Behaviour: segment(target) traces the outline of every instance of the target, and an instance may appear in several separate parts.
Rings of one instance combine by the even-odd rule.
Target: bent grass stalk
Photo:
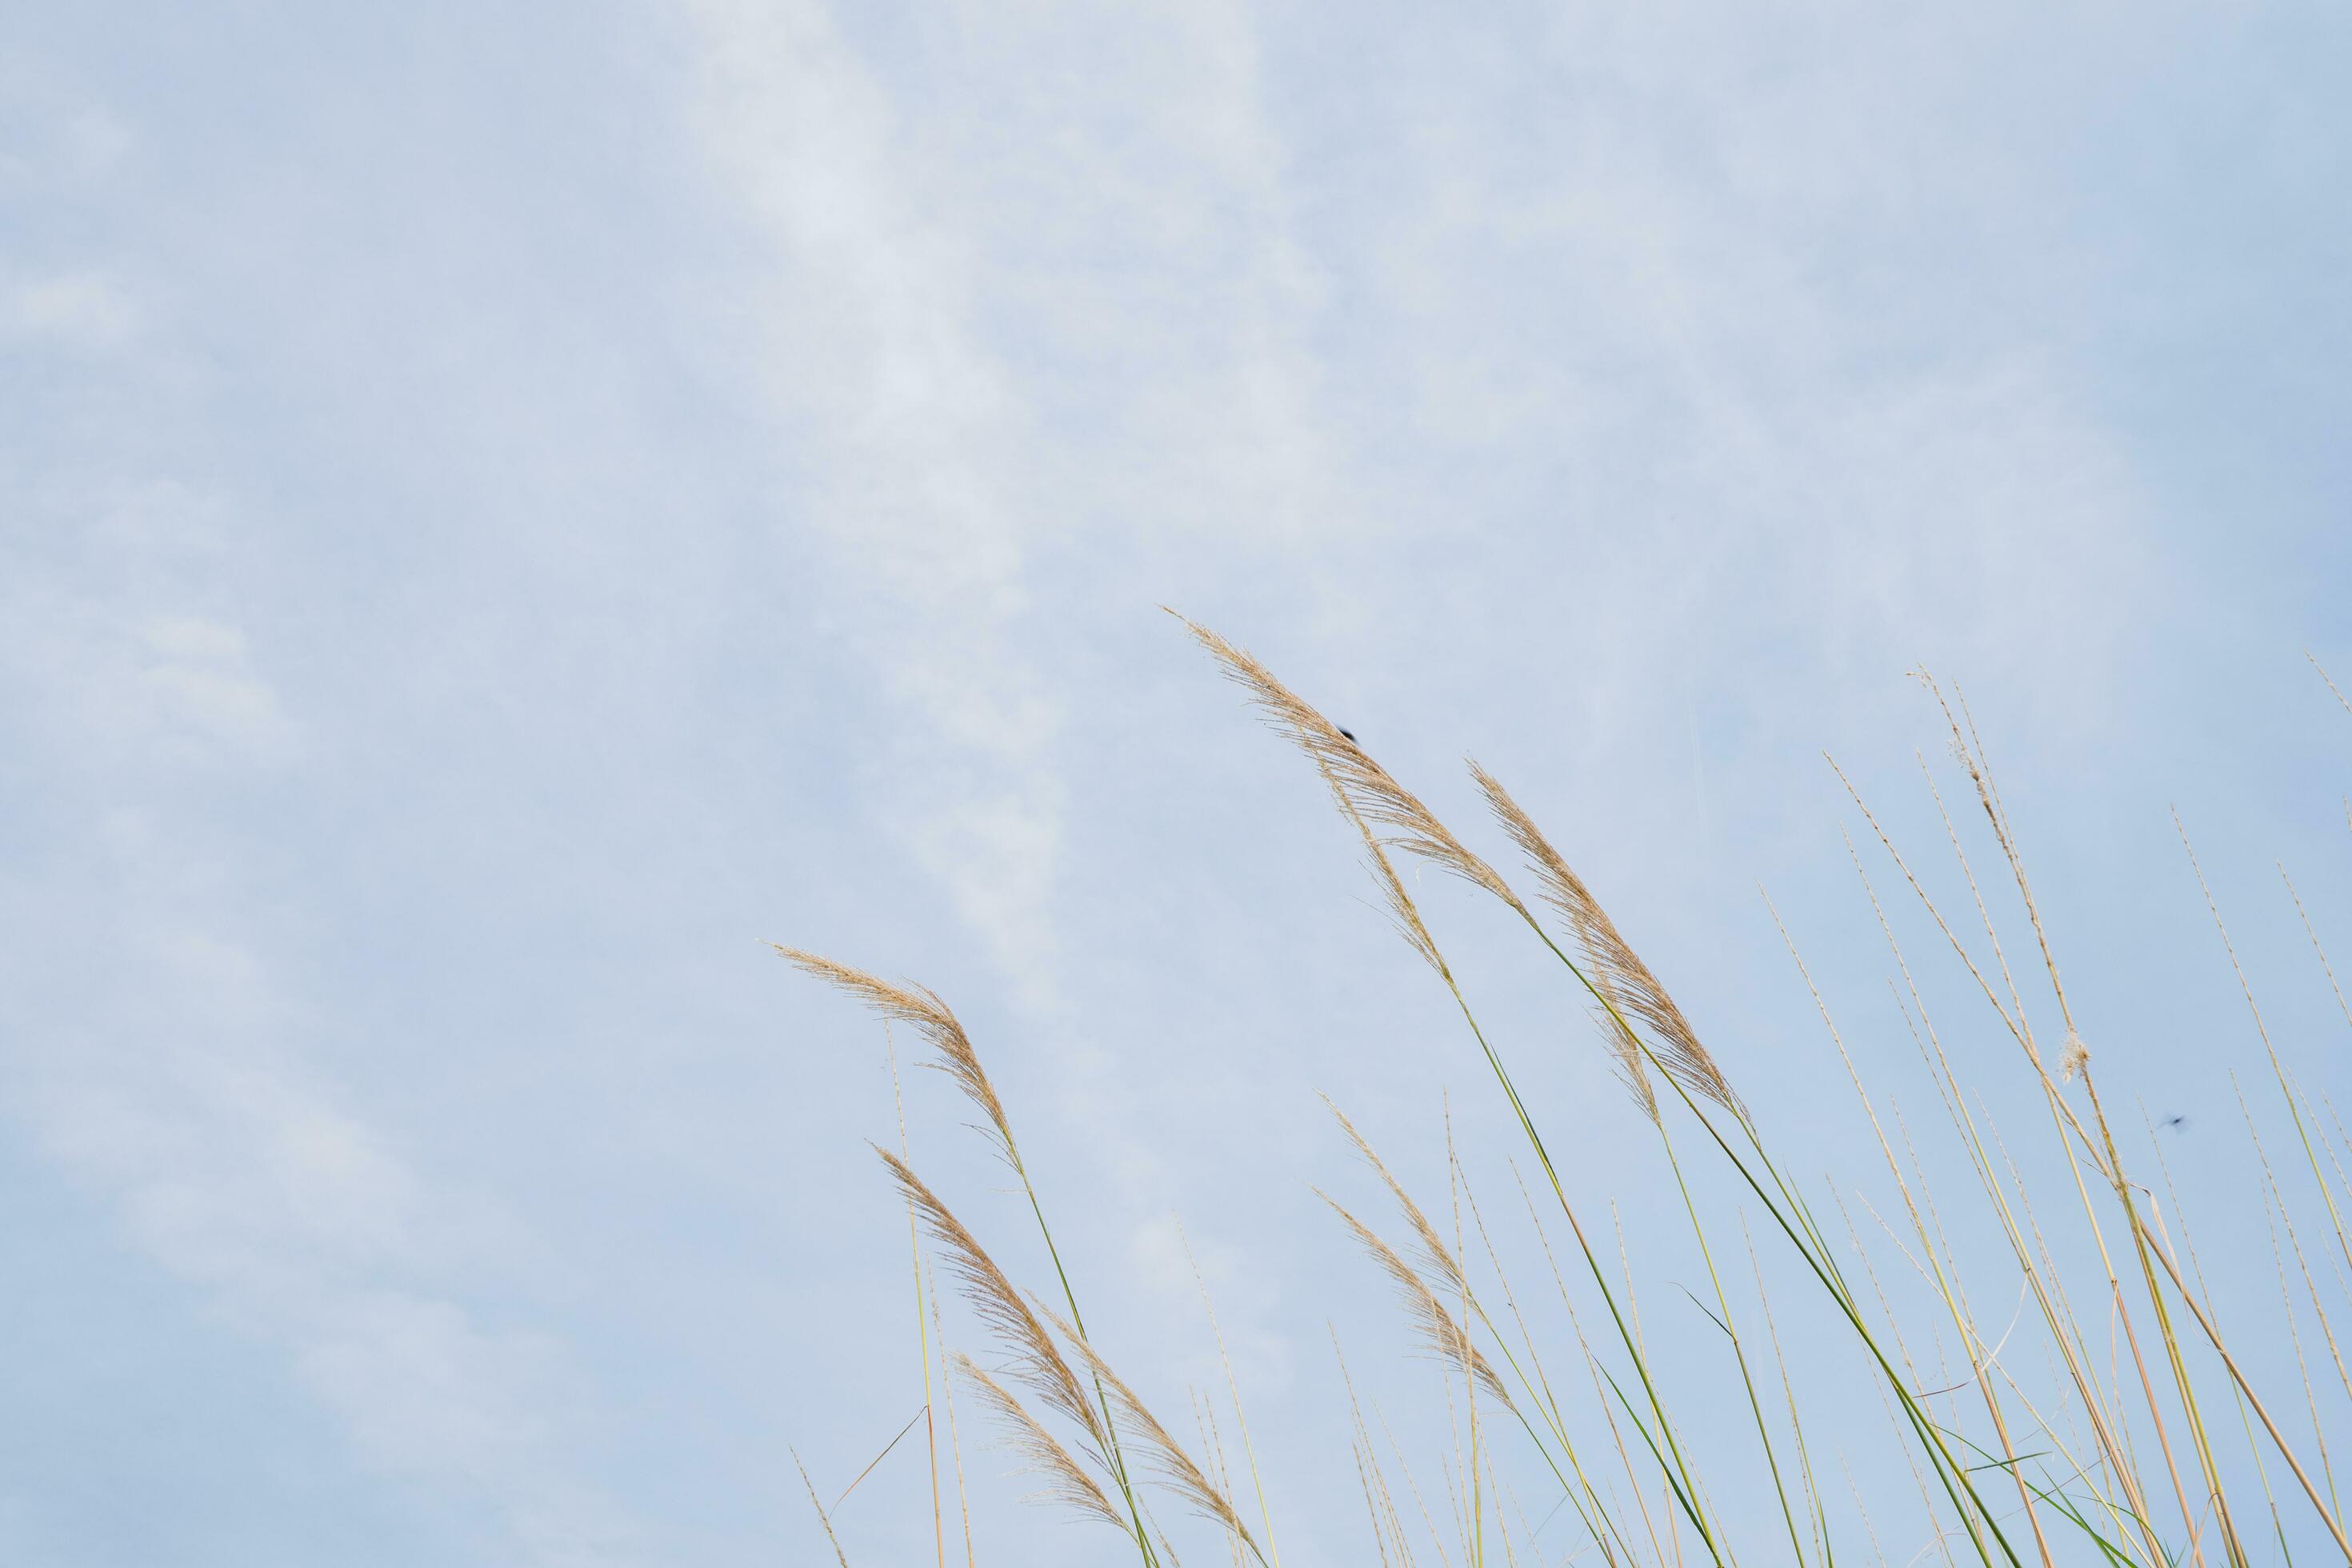
[[[924,1396],[923,1417],[925,1422],[937,1568],[945,1568],[945,1533],[940,1486],[937,1432],[933,1415],[931,1317],[917,1212],[910,1197],[907,1206],[910,1263],[916,1293],[916,1312]],[[902,1163],[909,1158],[903,1100],[895,1048],[888,1024],[886,1019],[885,1040]],[[967,1558],[970,1545],[967,1532]]]

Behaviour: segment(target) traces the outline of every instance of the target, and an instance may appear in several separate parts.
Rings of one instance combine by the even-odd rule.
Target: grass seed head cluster
[[[1896,993],[1966,1174],[1931,1188],[1907,1127],[1857,1071],[1826,1005],[1821,1013],[1898,1201],[1871,1219],[1924,1290],[1898,1311],[1842,1199],[1831,1229],[1670,991],[1503,782],[1473,762],[1469,773],[1534,892],[1530,900],[1353,740],[1244,649],[1188,620],[1183,626],[1331,792],[1399,936],[1436,977],[1525,1147],[1511,1171],[1539,1257],[1507,1266],[1447,1136],[1452,1241],[1336,1104],[1328,1110],[1397,1212],[1400,1241],[1321,1193],[1444,1374],[1454,1415],[1437,1447],[1444,1507],[1434,1510],[1408,1454],[1340,1360],[1363,1522],[1383,1568],[1580,1561],[1619,1565],[1905,1563],[2199,1565],[2351,1559],[2321,1405],[2330,1384],[2352,1392],[2334,1321],[2351,1308],[2348,1143],[2341,1121],[2284,1066],[2247,987],[2291,1157],[2283,1176],[2248,1110],[2298,1385],[2257,1389],[2172,1204],[2125,1161],[2007,813],[1966,703],[1921,672],[1967,788],[2032,940],[2014,964],[1948,801],[1922,770],[1972,908],[1940,906],[1858,788],[1837,773],[1864,826],[2016,1051],[2055,1153],[2028,1183],[1979,1091],[1955,1067],[1860,851],[1848,847],[1900,980]],[[962,1026],[938,995],[792,948],[783,958],[912,1032],[982,1118],[974,1126],[1011,1170],[1051,1263],[1051,1280],[1019,1285],[917,1171],[907,1149],[876,1151],[907,1204],[924,1376],[935,1561],[976,1563],[953,1392],[959,1384],[1053,1509],[1118,1536],[1144,1568],[1178,1568],[1177,1541],[1237,1564],[1278,1565],[1275,1479],[1262,1473],[1229,1361],[1224,1389],[1238,1458],[1212,1394],[1193,1396],[1192,1440],[1181,1439],[1097,1346],[1004,1106]],[[1664,1344],[1644,1337],[1623,1238],[1558,1171],[1533,1107],[1488,1036],[1399,870],[1399,856],[1431,864],[1500,901],[1567,974],[1638,1115],[1657,1139],[1705,1278],[1705,1342]],[[1868,1381],[1914,1484],[1908,1497],[1832,1500],[1826,1458],[1883,1434],[1811,1430],[1801,1412],[1808,1378]],[[1574,1537],[1542,1541],[1496,1464],[1534,1462]],[[1800,1315],[1826,1323],[1843,1365],[1791,1372],[1779,1325]],[[1752,1466],[1772,1503],[1769,1529],[1727,1515],[1723,1466]],[[1531,1331],[1514,1279],[1548,1279],[1570,1326],[1565,1343]],[[1661,1363],[1706,1357],[1720,1373],[1701,1411],[1669,1391]],[[1947,1215],[1964,1206],[1999,1239],[1997,1270],[1952,1246]],[[967,1304],[972,1352],[939,1343],[940,1283]],[[2024,996],[2045,986],[2061,1027],[2053,1050],[2034,1034]],[[1937,1381],[1918,1347],[1958,1343],[1966,1375]],[[1777,1252],[1801,1289],[1764,1296],[1763,1256]],[[1916,1552],[1874,1521],[1922,1520]],[[2331,986],[2335,973],[2291,883],[2288,889]],[[958,1503],[951,1526],[940,1462],[945,1446]],[[1716,1217],[1726,1192],[1740,1215],[1736,1237]],[[2046,1376],[2027,1377],[2026,1342],[2040,1348]],[[813,1487],[828,1543],[848,1563]],[[1361,1536],[1326,1551],[1360,1556]]]

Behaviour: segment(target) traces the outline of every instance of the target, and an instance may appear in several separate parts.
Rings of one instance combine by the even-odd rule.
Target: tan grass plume
[[[1384,1184],[1414,1231],[1425,1261],[1433,1273],[1440,1274],[1454,1294],[1467,1294],[1468,1289],[1463,1270],[1435,1228],[1350,1120],[1328,1096],[1319,1096],[1356,1151]]]
[[[1090,1474],[1011,1394],[968,1357],[959,1352],[953,1358],[957,1373],[992,1411],[1008,1434],[1011,1447],[1021,1457],[1024,1468],[1047,1483],[1039,1500],[1066,1505],[1083,1516],[1106,1521],[1132,1541],[1135,1530]]]
[[[1248,691],[1252,702],[1276,729],[1309,755],[1360,818],[1382,829],[1384,842],[1417,856],[1489,891],[1524,915],[1527,909],[1499,873],[1460,842],[1425,805],[1318,710],[1295,694],[1256,658],[1209,628],[1178,615],[1192,636],[1218,661],[1227,677]]]
[[[1100,1415],[1035,1311],[957,1217],[900,1157],[877,1146],[876,1151],[945,1253],[945,1266],[1008,1354],[1012,1374],[1086,1434],[1090,1456],[1108,1468],[1104,1457],[1111,1447]]]
[[[1469,1334],[1410,1263],[1337,1201],[1316,1188],[1317,1194],[1331,1207],[1395,1286],[1415,1328],[1432,1350],[1459,1373],[1471,1377],[1507,1409],[1517,1409],[1501,1381]]]
[[[1628,1031],[1637,1023],[1648,1030],[1657,1063],[1685,1089],[1747,1121],[1745,1107],[1670,994],[1620,931],[1597,898],[1496,778],[1474,761],[1469,767],[1495,817],[1520,849],[1537,878],[1541,900],[1560,915],[1586,962],[1586,976],[1607,1005],[1601,1022],[1620,1075],[1643,1111],[1656,1121],[1654,1092],[1645,1075],[1643,1050]]]
[[[936,1051],[940,1059],[931,1065],[946,1072],[985,1116],[992,1141],[1017,1171],[1020,1163],[1004,1109],[964,1030],[942,999],[924,986],[893,984],[872,974],[807,952],[778,944],[771,944],[789,963],[862,1001],[887,1018],[908,1025]]]
[[[1402,880],[1389,854],[1335,778],[1318,763],[1318,769],[1330,787],[1339,809],[1360,836],[1367,850],[1367,867],[1381,892],[1384,913],[1394,931],[1441,978],[1453,983],[1449,968]]]
[[[1263,1560],[1263,1555],[1229,1495],[1203,1471],[1131,1389],[1069,1321],[1040,1304],[1038,1310],[1044,1312],[1108,1393],[1121,1424],[1144,1451],[1144,1462],[1162,1484],[1202,1515],[1226,1530]]]

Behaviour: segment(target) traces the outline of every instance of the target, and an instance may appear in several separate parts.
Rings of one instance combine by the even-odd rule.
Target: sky
[[[1853,1192],[1874,1156],[1767,893],[1866,1072],[1898,1081],[1911,1053],[1841,828],[1865,836],[1825,751],[1925,860],[1942,842],[1916,757],[1954,777],[1915,667],[1964,688],[2000,776],[2091,1047],[2132,1103],[2188,1122],[2166,1147],[2224,1242],[2260,1188],[2230,1133],[2230,1074],[2262,1070],[2261,1047],[2181,846],[2193,841],[2284,1058],[2340,1093],[2347,1037],[2276,871],[2352,952],[2352,724],[2305,658],[2352,676],[2352,110],[2340,88],[2352,24],[2326,5],[1244,6],[1223,4],[27,4],[0,18],[0,1559],[26,1565],[801,1563],[827,1552],[793,1456],[830,1503],[925,1401],[904,1215],[866,1142],[908,1141],[915,1162],[1028,1280],[1043,1261],[952,1090],[872,1019],[777,962],[773,941],[934,986],[962,1016],[1011,1109],[1105,1352],[1169,1410],[1223,1378],[1193,1270],[1211,1294],[1294,1565],[1366,1559],[1332,1332],[1358,1382],[1423,1440],[1446,1419],[1435,1376],[1312,1189],[1373,1201],[1316,1097],[1330,1094],[1423,1194],[1445,1194],[1447,1124],[1481,1182],[1504,1183],[1507,1123],[1442,993],[1382,925],[1341,822],[1161,605],[1248,646],[1469,835],[1468,752],[1509,782],[1675,993],[1760,1116]],[[1663,1270],[1647,1309],[1678,1332],[1659,1164],[1573,1002],[1474,894],[1432,875],[1414,886],[1554,1127],[1568,1174]],[[1117,1540],[1036,1508],[961,1407],[978,1558],[1052,1567],[1108,1560]],[[857,1565],[931,1560],[928,1473],[910,1438],[834,1510]],[[1835,1348],[1794,1285],[1767,1291],[1798,1350]],[[1897,1497],[1874,1516],[1894,1563],[1919,1531]],[[1858,1436],[1862,1491],[1900,1479]]]

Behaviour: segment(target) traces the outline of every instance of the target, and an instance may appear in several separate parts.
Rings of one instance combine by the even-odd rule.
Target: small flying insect
[[[2177,1131],[2185,1130],[2189,1120],[2182,1114],[2174,1114],[2164,1119],[2163,1126]]]

